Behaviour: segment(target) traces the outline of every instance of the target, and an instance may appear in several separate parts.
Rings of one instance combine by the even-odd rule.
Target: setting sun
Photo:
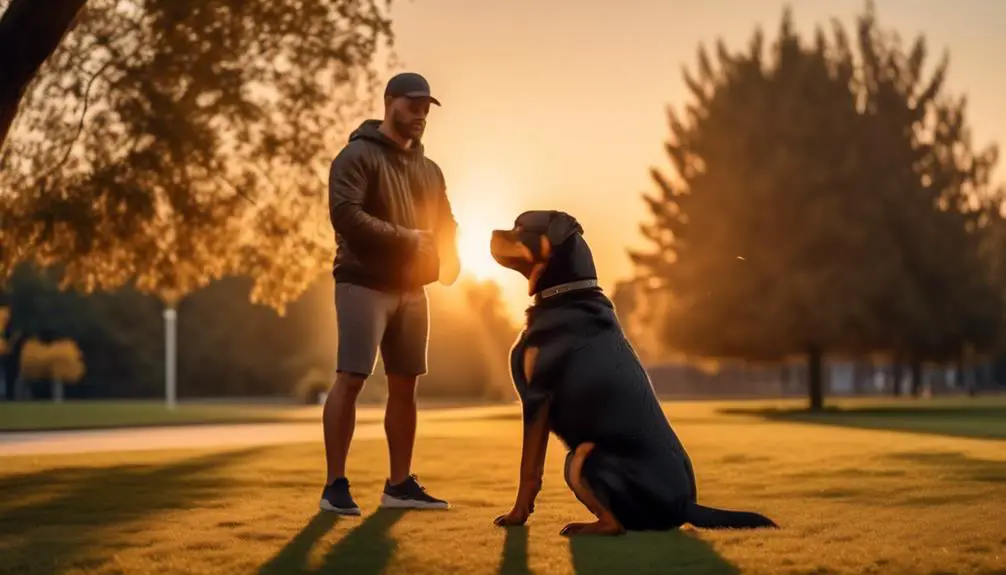
[[[480,280],[501,279],[507,275],[507,271],[494,261],[489,250],[492,229],[510,229],[517,214],[505,199],[513,197],[512,191],[507,189],[506,179],[501,174],[489,173],[472,173],[451,197],[453,213],[458,224],[458,233],[457,242],[463,273],[467,273]]]
[[[493,227],[477,218],[468,218],[465,222],[459,224],[460,228],[458,232],[458,244],[459,254],[463,271],[467,272],[479,279],[489,279],[499,275],[499,266],[493,259],[489,250],[489,244]]]

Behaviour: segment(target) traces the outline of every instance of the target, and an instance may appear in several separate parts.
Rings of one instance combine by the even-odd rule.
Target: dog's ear
[[[548,240],[552,247],[557,247],[576,233],[583,234],[583,229],[576,219],[564,212],[558,211],[551,212],[548,226],[546,234]]]

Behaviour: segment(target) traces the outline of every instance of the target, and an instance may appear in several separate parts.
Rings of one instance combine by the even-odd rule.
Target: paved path
[[[121,429],[30,432],[0,433],[0,456],[61,454],[97,452],[273,445],[317,441],[322,440],[321,422],[297,422],[289,423],[228,424],[152,427]],[[459,421],[475,421],[489,419],[509,418],[519,413],[519,408],[514,406],[486,407],[422,411],[417,432],[425,437],[476,435],[487,433],[492,427],[483,425],[458,425]],[[384,438],[383,422],[358,422],[353,439]]]

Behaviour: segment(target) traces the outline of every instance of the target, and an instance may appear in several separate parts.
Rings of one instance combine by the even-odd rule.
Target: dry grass
[[[551,444],[545,486],[528,528],[504,530],[492,526],[492,518],[510,507],[516,484],[520,429],[515,413],[482,420],[426,423],[436,433],[418,439],[416,470],[432,492],[450,498],[455,508],[446,512],[375,512],[387,464],[383,441],[358,441],[351,452],[350,476],[365,517],[340,519],[315,514],[322,476],[322,446],[318,443],[236,451],[162,452],[0,459],[0,572],[21,575],[60,573],[334,573],[467,574],[490,573],[851,573],[1006,573],[1006,449],[1001,441],[849,428],[717,413],[713,404],[669,404],[668,411],[691,454],[698,473],[700,498],[706,504],[763,511],[784,526],[778,531],[738,532],[691,531],[637,534],[615,539],[564,539],[557,532],[568,521],[589,519],[561,481],[562,447]]]

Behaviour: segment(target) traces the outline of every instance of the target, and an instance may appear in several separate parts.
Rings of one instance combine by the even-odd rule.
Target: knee
[[[400,376],[388,375],[388,398],[389,402],[415,404],[416,400],[417,378],[412,376]]]
[[[335,384],[333,387],[333,393],[347,399],[355,400],[361,391],[367,378],[363,375],[345,372],[339,372],[336,378]]]

